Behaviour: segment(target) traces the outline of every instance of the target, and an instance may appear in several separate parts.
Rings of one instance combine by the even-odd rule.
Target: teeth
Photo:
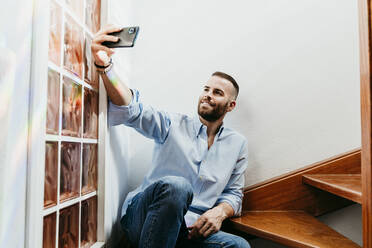
[[[205,105],[212,106],[212,105],[206,102],[202,102],[202,105]]]

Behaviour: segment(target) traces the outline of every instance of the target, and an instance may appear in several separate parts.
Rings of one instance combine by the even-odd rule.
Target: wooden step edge
[[[307,184],[339,196],[361,204],[362,200],[361,175],[359,174],[321,174],[309,175],[307,174],[302,176],[303,183]]]
[[[231,228],[253,235],[276,242],[289,247],[314,248],[316,247],[329,248],[335,247],[340,248],[355,248],[360,246],[321,222],[314,217],[302,211],[250,211],[243,213],[242,217],[232,218],[229,223]]]

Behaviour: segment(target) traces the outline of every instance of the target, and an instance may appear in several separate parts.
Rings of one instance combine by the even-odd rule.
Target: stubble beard
[[[198,106],[198,114],[204,119],[209,122],[214,122],[221,118],[227,111],[226,111],[228,107],[228,102],[224,105],[218,105],[214,106],[212,110],[204,111],[202,111],[200,105],[201,105],[201,101],[199,101]]]

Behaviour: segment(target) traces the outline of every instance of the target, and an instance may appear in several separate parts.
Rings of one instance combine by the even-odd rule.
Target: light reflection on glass
[[[61,34],[62,18],[62,14],[60,6],[54,1],[50,1],[50,28],[49,33],[50,31],[49,38],[49,60],[53,62],[54,64],[59,65],[60,65],[61,52]]]
[[[70,136],[81,137],[82,125],[81,120],[82,116],[82,86],[76,83],[72,80],[64,76],[63,81],[63,99],[62,122],[62,135],[66,135]]]
[[[80,20],[82,20],[83,12],[83,0],[65,0],[67,5],[78,18]]]
[[[98,99],[99,101],[98,94],[97,92],[85,88],[84,97],[84,137],[87,138],[98,138]]]
[[[47,111],[46,132],[49,134],[58,134],[59,128],[59,109],[60,87],[59,80],[60,78],[59,73],[50,69],[49,68],[48,75],[48,86],[47,107]]]
[[[84,80],[92,86],[93,88],[98,89],[99,76],[98,73],[95,68],[91,51],[91,44],[92,40],[87,33],[85,37],[84,56],[84,67],[85,71]]]
[[[64,42],[64,64],[65,68],[73,73],[82,79],[83,63],[83,47],[84,37],[82,29],[70,16],[66,15]]]
[[[94,33],[98,32],[100,28],[100,24],[101,14],[100,16],[101,8],[101,1],[99,0],[87,0],[86,3],[86,24],[90,30]]]
[[[46,142],[45,159],[45,170],[44,193],[44,206],[45,208],[50,207],[56,205],[57,201],[57,193],[58,171],[58,143],[56,142]]]
[[[79,196],[80,188],[80,165],[81,143],[63,142],[61,144],[61,158],[60,181],[60,201],[62,202]]]

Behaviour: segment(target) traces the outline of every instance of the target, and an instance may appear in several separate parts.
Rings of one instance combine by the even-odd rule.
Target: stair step
[[[359,174],[317,174],[315,175],[303,175],[303,182],[310,185],[329,192],[342,197],[353,201],[362,204],[362,196],[361,175]]]
[[[321,222],[312,216],[302,211],[249,211],[244,213],[241,217],[232,218],[230,223],[232,228],[250,234],[276,242],[290,247],[319,248],[332,248],[336,247],[339,248],[360,247],[360,246]]]

